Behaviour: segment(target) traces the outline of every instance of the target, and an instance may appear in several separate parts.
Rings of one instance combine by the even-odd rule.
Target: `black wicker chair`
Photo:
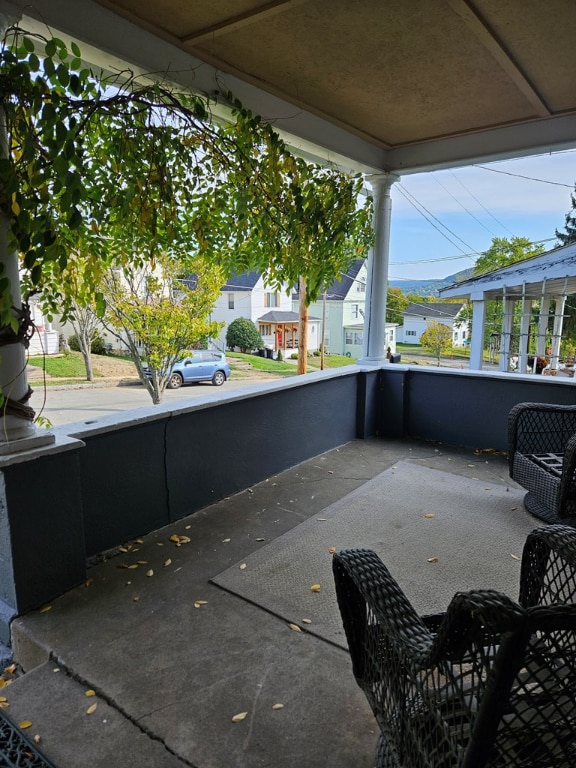
[[[497,768],[573,768],[576,764],[576,541],[576,529],[555,525],[532,531],[524,547],[519,603],[493,590],[457,593],[444,614],[420,618],[380,559],[370,550],[345,550],[335,555],[333,565],[337,596],[350,651],[355,678],[366,695],[381,731],[377,752],[378,768]]]
[[[549,523],[576,524],[576,406],[566,406],[536,403],[520,403],[511,410],[508,421],[509,463],[510,476],[528,492],[524,500],[525,507],[532,515]]]

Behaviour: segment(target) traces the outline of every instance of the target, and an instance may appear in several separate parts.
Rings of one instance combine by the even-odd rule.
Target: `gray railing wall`
[[[217,395],[215,399],[191,400],[178,408],[158,406],[55,429],[56,445],[0,459],[0,641],[8,643],[10,619],[38,607],[86,579],[86,559],[183,517],[299,463],[356,438],[375,436],[386,438],[413,437],[471,447],[506,449],[506,419],[511,406],[523,400],[576,404],[576,382],[534,377],[393,365],[386,365],[382,370],[354,367],[321,373]]]

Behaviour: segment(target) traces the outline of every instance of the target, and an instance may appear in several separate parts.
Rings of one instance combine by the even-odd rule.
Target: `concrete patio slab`
[[[123,551],[91,568],[89,581],[40,610],[15,620],[12,629],[15,658],[25,672],[3,690],[9,702],[8,714],[17,722],[27,718],[41,738],[41,749],[61,768],[131,768],[190,766],[197,768],[315,767],[368,768],[374,765],[376,726],[369,708],[353,679],[347,652],[305,632],[293,632],[285,621],[208,582],[214,576],[328,506],[401,459],[458,475],[508,485],[507,468],[503,455],[454,450],[432,443],[369,440],[353,442],[313,459],[163,529],[128,544]],[[98,704],[95,713],[85,714],[92,701]],[[246,712],[244,719],[233,723],[234,716]],[[84,696],[90,688],[97,696]]]

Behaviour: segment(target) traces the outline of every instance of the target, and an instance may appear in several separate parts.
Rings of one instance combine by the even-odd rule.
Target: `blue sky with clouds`
[[[526,237],[534,241],[547,240],[544,244],[547,250],[553,248],[556,241],[554,229],[564,230],[565,218],[571,207],[570,196],[576,182],[576,149],[557,153],[403,177],[392,188],[392,219],[389,275],[391,280],[442,278],[472,266],[478,254],[490,247],[493,237]]]

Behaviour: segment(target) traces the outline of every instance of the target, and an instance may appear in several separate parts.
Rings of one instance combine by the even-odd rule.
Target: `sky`
[[[474,265],[476,258],[491,246],[493,237],[525,237],[535,242],[543,241],[547,251],[556,245],[555,229],[564,230],[566,214],[571,210],[570,195],[576,183],[576,148],[567,151],[440,171],[404,176],[392,186],[392,210],[389,280],[441,279]]]

